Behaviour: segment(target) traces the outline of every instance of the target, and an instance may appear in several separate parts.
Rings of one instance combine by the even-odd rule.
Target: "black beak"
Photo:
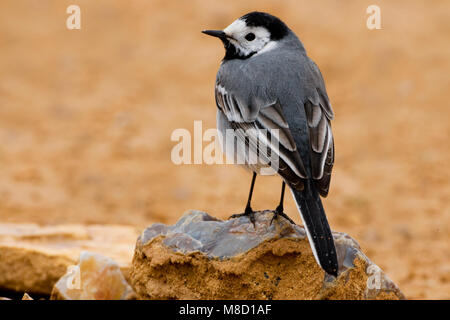
[[[215,37],[216,37],[223,40],[224,39],[228,38],[227,37],[226,33],[221,30],[203,30],[202,33]]]

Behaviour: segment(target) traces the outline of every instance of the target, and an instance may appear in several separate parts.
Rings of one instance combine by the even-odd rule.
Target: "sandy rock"
[[[257,212],[256,217],[256,230],[246,217],[224,221],[218,220],[205,213],[197,211],[189,211],[173,226],[155,224],[146,229],[138,238],[130,276],[132,285],[139,299],[404,299],[404,295],[394,283],[374,264],[363,254],[357,242],[344,233],[333,232],[339,261],[339,276],[335,278],[327,275],[316,264],[303,227],[294,226],[282,217],[270,224],[273,215],[271,211]]]
[[[67,273],[56,282],[51,295],[51,300],[121,300],[134,299],[135,295],[132,289],[125,279],[119,266],[114,260],[94,253],[86,252],[82,252],[78,264],[69,268]]]
[[[133,228],[125,226],[112,226],[92,225],[88,226],[78,225],[40,226],[33,224],[0,224],[0,290],[22,292],[27,292],[33,294],[50,294],[56,281],[66,273],[68,267],[76,263],[80,254],[83,250],[95,252],[114,259],[118,263],[127,278],[138,231]]]
[[[22,298],[22,300],[34,300],[31,296],[26,293],[25,292]]]

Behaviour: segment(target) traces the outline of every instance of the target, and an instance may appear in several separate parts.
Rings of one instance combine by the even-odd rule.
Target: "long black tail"
[[[329,274],[337,276],[338,266],[336,251],[333,238],[331,232],[319,194],[314,185],[311,185],[311,181],[305,181],[304,190],[300,191],[293,188],[291,190],[303,221],[313,253],[318,264]]]

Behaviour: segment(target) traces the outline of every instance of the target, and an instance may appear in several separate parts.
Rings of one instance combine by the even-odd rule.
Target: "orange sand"
[[[230,166],[176,166],[170,161],[171,133],[176,128],[192,129],[194,120],[203,120],[204,129],[215,126],[214,79],[223,50],[220,43],[199,33],[203,28],[223,28],[241,15],[255,9],[267,11],[279,16],[297,33],[323,72],[336,116],[333,125],[336,147],[336,164],[329,197],[324,201],[332,229],[352,234],[371,259],[383,269],[409,298],[450,298],[449,133],[450,13],[448,1],[376,1],[381,6],[382,30],[369,31],[366,27],[366,8],[375,1],[225,1],[137,0],[132,1],[76,0],[82,11],[82,29],[70,31],[65,28],[66,7],[75,1],[2,0],[0,8],[0,222],[128,224],[142,228],[153,222],[173,223],[189,208],[204,210],[221,218],[243,211],[251,176],[242,169]],[[279,197],[280,180],[276,177],[257,178],[254,209],[274,209]],[[291,198],[286,202],[286,213],[300,222]]]

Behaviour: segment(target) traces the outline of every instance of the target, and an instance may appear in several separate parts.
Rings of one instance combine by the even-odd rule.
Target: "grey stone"
[[[160,251],[155,251],[159,243],[175,254],[184,256],[191,262],[181,264],[194,273],[209,271],[199,277],[205,277],[217,287],[223,288],[227,286],[224,275],[216,262],[236,261],[236,268],[240,268],[239,261],[244,261],[250,251],[265,243],[270,247],[263,250],[275,250],[276,240],[290,239],[299,246],[291,253],[300,256],[306,255],[309,261],[314,260],[308,246],[302,246],[307,239],[305,229],[301,226],[291,224],[287,219],[280,217],[272,221],[274,213],[268,210],[255,213],[255,226],[245,217],[221,221],[204,212],[192,210],[187,212],[175,225],[169,226],[158,223],[146,228],[138,238],[133,265],[133,280],[138,288],[138,292],[141,298],[155,297],[160,298],[174,297],[183,298],[195,296],[201,298],[234,298],[233,293],[224,294],[219,290],[209,294],[206,289],[201,289],[193,283],[189,290],[182,286],[177,290],[178,283],[189,283],[189,279],[183,278],[177,271],[161,273],[164,268],[172,268],[174,262],[177,258],[168,256],[162,257]],[[282,293],[277,281],[269,296],[284,298],[301,297],[324,299],[330,298],[345,299],[405,299],[404,295],[393,281],[362,252],[357,242],[347,234],[333,231],[339,266],[338,278],[326,274],[313,263],[308,262],[297,271],[285,269],[279,271],[285,277],[302,271],[307,278],[314,274],[317,279],[318,272],[323,272],[322,289],[315,295],[310,293],[307,288],[298,288],[298,292]],[[245,275],[245,270],[230,271],[244,282],[254,279],[254,275]],[[248,295],[254,298],[267,296],[267,290],[260,293],[256,287],[250,290]],[[199,253],[211,261],[210,266],[199,270],[198,265],[209,264],[193,253]],[[291,258],[283,253],[281,256],[277,255],[281,264],[285,264]],[[163,294],[158,291],[163,282],[166,288]],[[152,257],[158,258],[158,264],[151,263]],[[250,265],[253,258],[249,257]]]

